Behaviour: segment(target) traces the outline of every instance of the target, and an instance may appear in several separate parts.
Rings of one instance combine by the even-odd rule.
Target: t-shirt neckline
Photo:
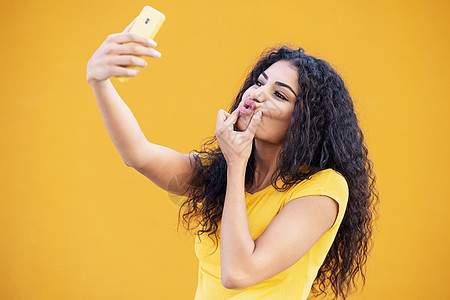
[[[253,196],[255,195],[263,192],[266,191],[271,188],[274,188],[272,184],[269,185],[263,189],[253,193],[254,194],[249,193],[246,191],[245,190],[245,195],[249,196]],[[280,179],[276,181],[276,182],[278,186],[278,183],[283,179]]]

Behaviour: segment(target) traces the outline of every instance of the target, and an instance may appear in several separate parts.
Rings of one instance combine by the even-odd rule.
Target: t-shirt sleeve
[[[186,196],[182,196],[168,192],[168,197],[171,202],[175,205],[179,207],[187,200],[187,198]]]
[[[290,201],[299,197],[315,195],[324,195],[330,197],[338,203],[338,215],[333,225],[330,230],[340,225],[344,215],[347,206],[349,194],[347,181],[340,173],[332,169],[325,169],[311,176],[310,179],[306,179],[297,184],[288,191],[284,201],[283,206]]]
[[[168,192],[168,197],[171,202],[175,205],[179,207],[189,198],[185,196],[182,196]],[[205,163],[208,158],[208,155],[205,153],[192,152],[200,158],[202,164],[206,164]]]

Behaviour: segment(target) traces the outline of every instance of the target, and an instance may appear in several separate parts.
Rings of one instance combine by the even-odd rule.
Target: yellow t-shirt
[[[201,235],[201,240],[195,237],[195,253],[199,260],[198,283],[195,300],[228,299],[238,300],[243,299],[247,300],[254,299],[278,299],[282,300],[297,299],[307,299],[314,280],[333,242],[344,215],[349,195],[347,182],[341,174],[332,169],[325,169],[311,176],[309,180],[303,180],[284,193],[278,191],[271,185],[253,194],[245,193],[247,213],[251,235],[254,240],[260,236],[272,220],[281,210],[286,203],[299,197],[311,195],[326,195],[335,200],[339,205],[338,215],[333,225],[313,246],[302,258],[289,268],[274,276],[246,289],[234,290],[223,287],[220,277],[221,273],[220,264],[220,242],[214,254],[210,255],[215,249],[213,241],[205,234]],[[218,233],[220,232],[220,222],[219,224]],[[281,186],[280,180],[277,186]],[[179,201],[178,206],[183,202]]]

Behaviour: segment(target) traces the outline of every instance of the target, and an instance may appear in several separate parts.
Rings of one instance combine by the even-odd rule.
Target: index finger
[[[221,125],[223,124],[227,117],[224,110],[222,109],[221,108],[218,112],[217,119],[216,128],[217,128]]]
[[[110,41],[120,44],[132,42],[137,43],[144,45],[148,47],[154,47],[157,45],[156,42],[149,38],[137,33],[123,32],[125,33],[112,34],[110,37]]]
[[[230,125],[230,123],[233,124],[235,123],[238,117],[240,106],[240,105],[230,114],[228,114],[228,117],[225,122],[225,125]]]

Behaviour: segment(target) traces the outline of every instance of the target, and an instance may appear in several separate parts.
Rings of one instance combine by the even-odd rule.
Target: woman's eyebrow
[[[292,88],[288,85],[284,83],[277,81],[276,80],[275,84],[281,86],[288,88],[296,97],[298,97]],[[264,71],[261,73],[266,80],[268,80],[268,76]]]

